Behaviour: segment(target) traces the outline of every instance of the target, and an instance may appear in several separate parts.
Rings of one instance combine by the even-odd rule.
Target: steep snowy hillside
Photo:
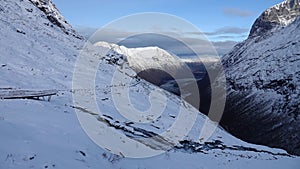
[[[53,16],[50,18],[56,18],[56,15],[46,14],[29,1],[22,1],[6,0],[1,2],[0,9],[0,18],[1,23],[0,32],[1,42],[0,49],[1,53],[0,58],[1,66],[0,71],[1,75],[0,82],[1,87],[23,88],[36,89],[50,88],[65,89],[71,86],[73,67],[80,48],[84,44],[83,40],[76,38],[65,33],[66,30],[62,31],[62,27],[56,25],[62,25],[71,30],[71,26],[66,24],[64,20],[57,19],[56,24],[52,23],[48,18],[48,16]],[[37,1],[37,4],[43,4],[44,1]],[[51,5],[51,1],[46,1]],[[55,11],[54,14],[59,12]]]
[[[83,37],[78,35],[74,30],[71,25],[69,25],[67,21],[64,18],[59,12],[58,10],[52,2],[53,1],[45,0],[28,0],[31,2],[43,12],[45,12],[44,13],[49,21],[53,24],[59,27],[64,32],[68,35],[70,34],[71,35],[77,38],[82,39],[83,39]],[[30,12],[31,9],[27,10]]]
[[[300,155],[300,76],[300,17],[296,18],[300,13],[300,2],[297,0],[288,0],[271,8],[264,12],[254,24],[249,38],[245,41],[238,45],[228,54],[223,57],[223,61],[229,86],[228,99],[228,103],[222,123],[227,127],[229,131],[240,138],[253,143],[263,144],[267,146],[284,148],[291,153]],[[281,27],[273,26],[276,25]]]
[[[198,137],[207,118],[190,105],[179,98],[138,78],[125,60],[121,58],[111,58],[107,56],[109,48],[95,47],[78,38],[71,28],[65,25],[64,27],[75,34],[68,33],[48,17],[49,13],[44,11],[44,8],[53,10],[54,16],[60,16],[58,11],[52,7],[51,1],[38,0],[33,3],[28,0],[17,1],[11,0],[2,0],[0,4],[0,75],[0,99],[3,91],[10,94],[21,93],[19,89],[36,90],[44,90],[53,89],[58,90],[57,96],[53,96],[50,102],[39,100],[22,99],[18,100],[0,100],[0,168],[7,169],[32,168],[72,168],[76,169],[93,168],[105,168],[109,169],[122,168],[134,169],[143,168],[149,169],[166,168],[190,169],[203,168],[284,168],[295,169],[299,166],[300,158],[288,154],[283,150],[270,148],[246,143],[232,136],[218,126],[211,138],[205,141]],[[118,108],[129,113],[132,109],[127,105],[129,96],[136,109],[144,110],[151,106],[149,94],[155,104],[154,110],[165,110],[157,119],[146,118],[151,122],[147,123],[133,122],[121,115]],[[142,147],[146,148],[146,154],[150,152],[165,152],[157,156],[137,159],[123,157],[134,150]],[[179,118],[183,122],[182,127],[178,127],[172,140],[164,139],[163,134],[168,135],[169,129],[176,125]],[[95,114],[90,107],[79,106],[80,98],[86,106],[96,101],[103,114]],[[123,136],[114,138],[115,135],[105,135],[104,127],[108,130],[116,131],[117,136]],[[102,147],[97,146],[95,142],[104,140],[108,142]],[[74,80],[79,74],[81,85],[74,85]],[[121,94],[124,88],[129,88],[130,96]],[[117,156],[111,153],[109,147],[119,151]],[[95,85],[95,88],[83,88],[84,84]],[[97,75],[86,73],[96,69]],[[181,134],[191,127],[191,131],[185,135]],[[79,65],[77,60],[81,58],[84,65]],[[85,131],[92,128],[95,135]],[[133,147],[127,146],[129,142],[134,142]],[[57,21],[64,25],[62,18]],[[87,81],[92,77],[96,81]],[[115,101],[120,101],[117,108]],[[119,76],[115,76],[115,72],[119,72]],[[122,145],[114,145],[120,141]],[[45,5],[41,10],[40,4]],[[184,114],[178,112],[179,108]],[[191,123],[194,119],[196,124]],[[88,135],[95,140],[89,139]],[[90,96],[95,98],[89,100]]]

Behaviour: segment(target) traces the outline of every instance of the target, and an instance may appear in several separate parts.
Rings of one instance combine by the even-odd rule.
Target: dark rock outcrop
[[[76,33],[76,32],[72,27],[64,18],[56,7],[52,2],[51,0],[28,0],[33,4],[43,12],[44,12],[48,20],[55,25],[59,27],[62,31],[68,35],[71,35],[79,39],[83,39],[83,37]]]

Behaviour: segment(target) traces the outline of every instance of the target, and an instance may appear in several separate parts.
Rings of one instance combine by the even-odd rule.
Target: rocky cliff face
[[[65,19],[60,13],[59,11],[53,3],[49,0],[28,0],[32,3],[38,8],[46,15],[47,19],[55,25],[62,29],[62,31],[69,35],[69,34],[77,38],[82,39],[83,39],[83,37],[76,33],[72,27]]]
[[[255,22],[251,29],[249,37],[253,37],[262,36],[272,30],[279,29],[286,26],[290,24],[299,16],[300,12],[300,1],[298,0],[287,0],[270,8],[263,12],[261,15]]]
[[[300,4],[299,0],[288,0],[265,11],[255,22],[252,28],[249,38],[236,46],[231,52],[223,57],[223,63],[225,68],[228,85],[228,99],[224,117],[222,120],[223,125],[232,133],[242,139],[255,143],[267,145],[273,147],[280,147],[285,149],[291,153],[300,154],[300,80],[300,27],[299,8]]]

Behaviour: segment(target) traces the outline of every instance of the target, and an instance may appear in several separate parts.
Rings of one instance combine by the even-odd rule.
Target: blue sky
[[[135,13],[144,12],[160,12],[172,14],[183,18],[194,24],[201,30],[205,32],[214,32],[225,27],[234,27],[246,29],[249,29],[254,21],[260,14],[263,11],[269,7],[281,2],[283,0],[250,0],[246,1],[240,0],[168,0],[128,0],[130,1],[112,0],[107,1],[99,0],[53,0],[53,1],[61,12],[72,25],[77,26],[82,26],[98,28],[118,18]]]
[[[70,24],[74,26],[79,32],[87,37],[89,37],[98,29],[122,17],[138,13],[149,12],[158,12],[171,14],[182,18],[196,26],[200,30],[204,32],[209,41],[212,42],[219,55],[223,55],[229,51],[238,42],[242,41],[247,38],[250,29],[256,18],[265,10],[270,7],[283,1],[284,0],[250,0],[246,1],[240,0],[159,0],[127,0],[129,1],[113,0],[106,1],[100,0],[52,0],[60,11]],[[127,32],[112,30],[105,33],[106,37],[105,38],[97,39],[97,41],[105,41],[114,43],[129,32]],[[155,46],[163,47],[165,42],[160,42],[156,39],[149,39],[149,35],[146,39],[141,40],[135,44],[141,44],[145,41],[149,41],[149,44],[156,43],[158,44]],[[205,52],[206,47],[203,45],[198,45],[198,47]],[[190,37],[186,40],[193,42],[196,38]],[[173,48],[178,48],[174,43]],[[180,31],[178,36],[182,35]],[[142,46],[134,46],[138,48]]]

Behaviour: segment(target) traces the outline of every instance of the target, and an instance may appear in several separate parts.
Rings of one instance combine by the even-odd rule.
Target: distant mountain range
[[[105,36],[101,35],[99,36],[95,33],[100,30],[103,30],[103,28],[93,28],[81,26],[75,26],[75,30],[93,43],[100,41],[102,41],[118,43],[118,45],[123,46],[130,48],[136,48],[152,46],[156,46],[160,48],[165,49],[167,45],[169,49],[176,49],[171,52],[179,56],[195,56],[195,53],[189,49],[185,48],[179,50],[175,47],[180,46],[184,46],[177,42],[171,38],[166,37],[156,34],[142,34],[133,36],[129,36],[125,39],[119,42],[116,42],[116,39],[121,39],[120,35],[131,34],[128,32],[119,32],[116,30],[110,30],[105,29]],[[218,56],[221,56],[229,52],[239,41],[232,40],[228,39],[229,40],[215,41],[211,41],[214,47],[217,52]],[[203,47],[202,46],[201,51],[206,54],[210,51]],[[175,33],[174,37],[181,36],[180,34],[176,35]],[[208,38],[211,38],[204,33]],[[202,56],[202,53],[198,54]],[[188,40],[194,40],[192,39],[187,39]]]

